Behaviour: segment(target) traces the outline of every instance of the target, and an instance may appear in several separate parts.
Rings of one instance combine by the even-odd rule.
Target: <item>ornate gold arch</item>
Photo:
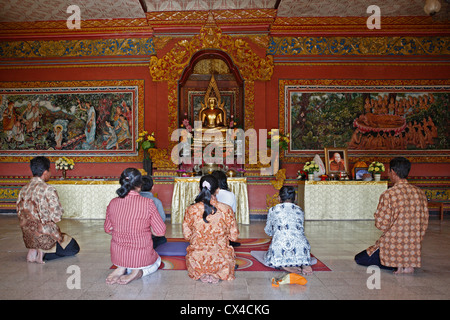
[[[166,55],[159,59],[155,56],[152,56],[150,62],[150,72],[154,81],[163,81],[178,80],[181,76],[183,70],[187,65],[193,54],[201,50],[210,49],[218,49],[227,53],[238,68],[244,80],[270,80],[273,72],[273,57],[269,55],[263,58],[259,57],[250,47],[248,43],[242,38],[232,38],[231,36],[222,34],[221,28],[215,25],[212,15],[210,15],[206,24],[200,31],[199,35],[194,36],[191,40],[180,40]]]
[[[202,50],[213,49],[220,50],[228,54],[234,63],[238,68],[241,75],[245,82],[245,129],[254,128],[254,81],[268,81],[272,77],[274,65],[272,56],[261,57],[252,50],[247,41],[241,38],[235,38],[222,33],[221,28],[216,25],[210,13],[206,25],[201,28],[200,33],[189,40],[185,39],[178,41],[170,51],[161,58],[155,56],[151,56],[149,68],[153,81],[168,81],[169,137],[169,151],[175,146],[176,142],[170,141],[171,133],[178,127],[177,116],[178,97],[177,92],[177,82],[180,78],[184,69],[188,64],[192,56],[197,52]]]

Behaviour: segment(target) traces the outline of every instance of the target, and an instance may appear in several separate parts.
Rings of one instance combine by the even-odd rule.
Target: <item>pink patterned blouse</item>
[[[111,246],[111,261],[117,266],[129,268],[139,268],[148,266],[153,264],[159,256],[157,252],[153,249],[152,233],[157,236],[164,236],[166,227],[160,216],[154,203],[151,199],[143,197],[137,192],[133,190],[124,198],[119,197],[112,199],[107,208],[104,226],[105,232],[112,235]]]

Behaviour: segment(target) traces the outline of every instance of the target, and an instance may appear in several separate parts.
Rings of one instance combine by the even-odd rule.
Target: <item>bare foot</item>
[[[120,267],[119,267],[112,272],[110,274],[106,279],[106,283],[108,284],[112,284],[117,283],[118,280],[120,276],[124,275],[126,268]]]
[[[27,256],[27,262],[29,262],[33,263],[33,262],[41,264],[45,264],[45,262],[43,260],[44,253],[39,249],[29,249]]]
[[[200,277],[200,281],[202,281],[204,283],[214,283],[212,284],[218,283],[220,279],[217,277],[212,275],[206,274],[205,274]]]
[[[37,254],[37,250],[35,249],[29,249],[27,256],[27,262],[32,262],[32,263],[36,261]]]
[[[203,274],[200,278],[199,280],[204,283],[209,283],[209,275],[205,274]]]
[[[143,274],[143,271],[140,269],[133,269],[131,273],[127,275],[123,275],[118,278],[117,283],[124,285],[128,284],[129,283],[134,280],[141,278]]]
[[[414,273],[414,268],[412,267],[408,267],[402,268],[404,267],[398,267],[400,268],[396,268],[398,269],[392,273],[397,274],[410,274]]]
[[[312,275],[313,273],[312,267],[310,266],[305,266],[307,265],[301,267],[302,271],[302,274],[305,275]]]
[[[299,267],[282,267],[282,269],[286,271],[291,273],[295,273],[301,275],[302,275],[302,269]]]
[[[217,277],[213,275],[210,275],[210,283],[211,283],[215,284],[219,282],[220,279]]]
[[[42,250],[38,249],[37,250],[37,256],[35,262],[41,264],[45,264],[45,262],[43,260],[44,254]]]

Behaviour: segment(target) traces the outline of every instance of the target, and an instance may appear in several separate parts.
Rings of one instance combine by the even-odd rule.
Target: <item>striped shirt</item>
[[[157,236],[164,236],[166,227],[159,214],[153,201],[147,198],[143,197],[137,192],[133,190],[124,198],[119,197],[112,199],[107,208],[104,226],[104,231],[112,235],[111,246],[111,261],[117,266],[129,268],[139,268],[151,265],[157,260],[159,256],[153,248],[152,233]]]

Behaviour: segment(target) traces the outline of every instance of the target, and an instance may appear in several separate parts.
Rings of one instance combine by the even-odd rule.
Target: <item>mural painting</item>
[[[0,154],[15,155],[27,155],[35,153],[54,155],[60,154],[67,155],[129,155],[136,156],[135,138],[138,125],[138,88],[134,86],[128,87],[116,87],[28,88],[0,89]]]
[[[301,150],[320,150],[327,147],[347,148],[351,150],[361,151],[378,150],[390,151],[397,150],[420,151],[450,149],[450,133],[448,129],[448,124],[450,119],[449,104],[449,92],[431,92],[423,91],[405,92],[390,91],[388,86],[385,93],[371,90],[354,92],[347,91],[349,87],[336,92],[322,91],[310,92],[287,86],[286,91],[286,124],[291,135],[290,152],[294,153]]]

